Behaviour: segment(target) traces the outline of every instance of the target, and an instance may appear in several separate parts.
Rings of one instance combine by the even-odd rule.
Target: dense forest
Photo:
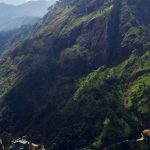
[[[14,31],[0,36],[5,41],[0,49],[1,53],[0,59],[0,136],[6,141],[6,145],[13,139],[21,136],[26,135],[36,143],[44,143],[47,150],[79,150],[83,148],[89,148],[93,150],[101,150],[113,144],[126,140],[135,140],[139,138],[142,130],[150,127],[150,54],[150,0],[145,0],[61,0],[49,8],[49,12],[37,23],[32,27],[24,27],[20,30]],[[128,142],[110,147],[109,150],[150,150],[150,145],[144,142]]]

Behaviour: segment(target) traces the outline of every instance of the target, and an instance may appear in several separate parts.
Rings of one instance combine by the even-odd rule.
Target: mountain
[[[20,43],[29,37],[27,36],[30,36],[30,31],[31,33],[34,26],[30,25],[23,25],[21,28],[7,31],[1,31],[0,34],[0,55],[1,55],[6,52],[8,47],[8,50],[10,46],[11,48]]]
[[[48,150],[79,150],[83,148],[89,148],[93,150],[100,150],[112,146],[108,149],[135,150],[149,150],[150,146],[144,142],[136,142],[135,140],[140,137],[140,132],[144,129],[149,128],[150,123],[149,119],[150,115],[150,92],[150,42],[150,0],[59,0],[54,6],[49,8],[49,12],[36,24],[28,34],[27,38],[18,43],[16,40],[7,47],[7,52],[0,56],[0,132],[3,139],[9,141],[15,137],[26,135],[36,143],[44,143]]]
[[[30,1],[24,4],[19,5],[15,6],[16,5],[11,5],[3,3],[0,3],[0,31],[4,30],[8,30],[15,29],[22,26],[22,25],[27,24],[33,24],[41,17],[46,14],[48,10],[47,9],[55,2],[53,1],[47,1],[40,0],[38,1]]]

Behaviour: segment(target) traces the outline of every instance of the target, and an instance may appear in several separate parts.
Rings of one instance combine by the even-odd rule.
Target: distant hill
[[[21,27],[23,25],[32,25],[36,23],[39,19],[39,17],[35,17],[25,16],[24,17],[20,17],[12,19],[9,21],[6,22],[8,23],[1,24],[0,27],[1,27],[0,31],[5,31],[17,29]]]
[[[0,31],[5,30],[9,30],[18,28],[25,24],[34,24],[37,20],[39,18],[46,14],[48,10],[48,7],[52,5],[54,2],[53,0],[51,1],[44,1],[40,0],[38,1],[31,1],[24,4],[23,4],[16,6],[3,3],[0,3]]]
[[[21,28],[7,31],[1,31],[0,34],[0,56],[1,54],[1,53],[5,52],[5,49],[7,52],[7,48],[10,47],[11,44],[11,47],[15,47],[15,45],[16,45],[27,38],[29,34],[30,32],[31,34],[31,30],[33,27],[29,25],[23,25]]]

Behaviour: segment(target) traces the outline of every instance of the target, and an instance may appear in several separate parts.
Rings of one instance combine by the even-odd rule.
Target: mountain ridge
[[[0,64],[0,86],[1,84],[0,95],[1,101],[0,105],[2,109],[0,117],[2,136],[12,134],[19,136],[25,134],[30,135],[30,138],[39,143],[43,141],[49,150],[63,150],[70,149],[77,150],[85,147],[89,147],[95,150],[104,148],[119,141],[127,139],[136,139],[137,135],[142,131],[142,128],[148,128],[149,124],[149,92],[150,86],[149,81],[150,59],[149,48],[150,50],[149,39],[149,22],[143,18],[142,14],[146,15],[150,14],[149,8],[150,4],[148,0],[129,1],[125,0],[118,1],[118,0],[109,1],[99,0],[88,1],[82,0],[77,1],[73,0],[63,0],[56,3],[56,5],[50,8],[49,12],[33,29],[32,36],[10,48],[2,57]],[[136,149],[140,150],[141,146],[145,150],[150,148],[144,143]],[[132,150],[137,146],[129,144],[129,148]],[[139,9],[140,6],[146,9]]]

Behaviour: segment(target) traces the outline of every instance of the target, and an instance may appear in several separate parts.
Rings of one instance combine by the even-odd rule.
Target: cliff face
[[[132,138],[136,138],[141,129],[148,127],[149,123],[148,119],[149,117],[149,90],[150,86],[149,79],[150,67],[149,69],[150,57],[149,51],[150,47],[149,42],[150,38],[148,33],[150,32],[149,26],[150,2],[147,0],[138,0],[134,1],[126,0],[69,0],[62,0],[49,9],[49,13],[37,24],[33,28],[30,34],[28,33],[27,39],[19,43],[14,40],[5,54],[1,56],[0,63],[0,108],[0,129],[3,135],[8,134],[20,135],[25,134],[30,135],[35,142],[44,142],[49,149],[54,150],[63,150],[70,149],[74,150],[89,146],[94,149],[100,149],[119,141]],[[134,148],[129,144],[130,149]],[[143,147],[148,148],[142,143]]]

